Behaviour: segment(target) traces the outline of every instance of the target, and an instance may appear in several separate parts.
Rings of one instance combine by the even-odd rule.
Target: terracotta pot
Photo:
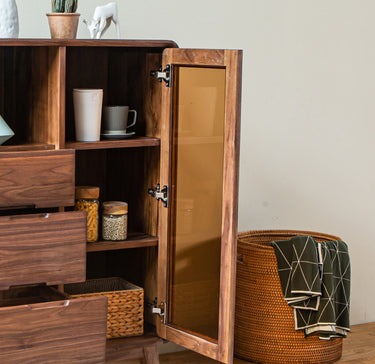
[[[68,39],[75,39],[77,33],[78,23],[80,14],[76,13],[49,13],[47,14],[49,26],[50,28],[51,38]]]

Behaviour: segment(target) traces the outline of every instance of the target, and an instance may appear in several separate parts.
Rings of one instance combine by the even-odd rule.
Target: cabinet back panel
[[[5,50],[2,48],[0,48],[0,113],[2,116],[4,109],[4,105],[5,89]]]
[[[75,140],[74,116],[73,97],[73,88],[94,89],[104,89],[103,100],[103,104],[105,104],[107,96],[108,66],[108,53],[105,48],[68,48],[66,55],[66,140]]]
[[[66,69],[67,74],[66,101],[66,140],[75,140],[74,119],[74,111],[72,95],[73,88],[99,88],[104,90],[103,106],[110,106],[125,105],[136,110],[138,114],[136,126],[130,129],[140,135],[146,135],[153,136],[156,128],[145,124],[156,125],[155,115],[159,114],[158,109],[154,112],[151,107],[160,108],[160,93],[153,90],[155,83],[160,84],[150,77],[151,70],[158,68],[161,63],[161,53],[149,53],[145,50],[136,50],[118,47],[108,48],[102,48],[68,47]]]
[[[149,197],[143,187],[144,173],[144,150],[141,148],[134,148],[130,150],[113,149],[108,151],[107,158],[108,167],[107,172],[107,196],[108,200],[115,200],[126,201],[128,204],[128,218],[129,230],[134,231],[143,231],[143,222],[141,213],[143,209],[145,198]]]
[[[144,288],[146,272],[150,267],[146,266],[146,262],[145,255],[146,249],[142,248],[138,248],[136,249],[132,249],[113,251],[97,252],[88,254],[87,259],[87,279],[110,277],[120,277]]]
[[[15,145],[30,142],[55,143],[57,137],[55,123],[58,120],[50,120],[52,105],[58,105],[57,101],[58,93],[56,93],[57,87],[62,87],[51,80],[50,67],[53,63],[59,67],[58,47],[7,47],[1,49],[0,74],[1,72],[0,87],[0,113],[15,133],[15,136],[10,139],[6,144]]]
[[[151,196],[147,192],[147,188],[153,186],[148,184],[149,178],[145,178],[145,171],[155,177],[159,167],[159,148],[154,148],[133,148],[101,150],[92,150],[76,151],[76,185],[94,185],[100,187],[100,202],[112,200],[124,201],[128,203],[128,230],[130,231],[150,233],[150,224],[149,220],[156,221],[157,207]]]
[[[152,303],[157,295],[157,247],[149,248],[129,249],[122,251],[108,251],[91,253],[87,255],[87,279],[110,277],[120,277],[143,288],[145,301],[145,320],[153,325],[156,318],[149,308],[149,304]]]

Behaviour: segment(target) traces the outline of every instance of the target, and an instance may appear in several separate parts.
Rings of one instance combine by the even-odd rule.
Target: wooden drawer
[[[30,363],[105,363],[107,301],[105,297],[96,297],[68,300],[64,294],[49,287],[39,287],[26,287],[14,289],[0,293],[0,343],[0,362],[9,364]]]
[[[57,213],[7,216],[0,217],[0,290],[5,290],[11,286],[41,283],[49,285],[64,283],[80,282],[85,280],[86,258],[86,213],[81,211],[73,211]]]
[[[29,206],[42,208],[47,207],[70,206],[74,204],[74,183],[75,173],[74,150],[46,150],[44,151],[14,152],[4,152],[0,153],[0,207],[3,208],[23,206]]]

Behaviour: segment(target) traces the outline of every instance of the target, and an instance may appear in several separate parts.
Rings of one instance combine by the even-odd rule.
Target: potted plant
[[[80,14],[76,13],[78,2],[78,0],[51,0],[52,12],[47,14],[51,35],[52,38],[68,39],[72,39],[76,38],[77,31],[79,18]]]

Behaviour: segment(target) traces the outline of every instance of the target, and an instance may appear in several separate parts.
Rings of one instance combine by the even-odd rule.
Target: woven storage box
[[[271,242],[277,240],[285,240],[297,235],[311,235],[318,241],[338,240],[338,237],[309,231],[271,230],[273,231],[253,231],[240,233],[238,237],[238,250],[235,327],[235,356],[255,362],[268,364],[277,363],[281,364],[290,363],[310,363],[318,364],[333,363],[341,358],[342,350],[342,338],[336,338],[326,341],[314,336],[305,337],[303,330],[294,330],[294,318],[293,309],[287,305],[284,299],[279,277],[276,258]]]
[[[107,296],[108,300],[107,329],[107,338],[111,338],[133,336],[142,335],[144,324],[144,292],[142,288],[120,278],[114,277],[112,278],[106,278],[87,280],[86,282],[69,284],[65,285],[65,292],[69,294],[71,298],[80,297],[95,296],[102,295]]]

